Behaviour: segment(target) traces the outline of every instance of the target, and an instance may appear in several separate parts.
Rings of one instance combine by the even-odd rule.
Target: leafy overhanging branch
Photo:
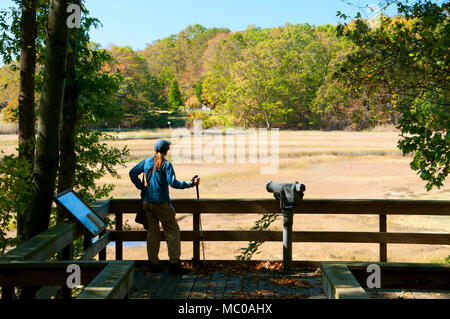
[[[259,254],[258,248],[265,242],[263,241],[253,241],[248,244],[248,246],[240,249],[241,253],[240,255],[236,256],[236,260],[251,260],[254,254]],[[260,219],[256,221],[254,226],[250,230],[256,230],[260,231],[267,230],[273,222],[275,222],[280,215],[279,213],[265,213]]]

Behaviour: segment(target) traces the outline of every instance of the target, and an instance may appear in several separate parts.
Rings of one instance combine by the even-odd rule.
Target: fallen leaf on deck
[[[282,278],[272,279],[271,278],[270,282],[277,285],[281,285],[291,287],[310,288],[312,287],[309,283],[303,280],[297,279],[293,279],[285,277]]]

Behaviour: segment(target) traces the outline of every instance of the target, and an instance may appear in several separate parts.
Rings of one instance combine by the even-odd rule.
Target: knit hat
[[[171,142],[163,139],[160,139],[156,141],[155,146],[155,151],[158,152],[165,154],[169,149]]]

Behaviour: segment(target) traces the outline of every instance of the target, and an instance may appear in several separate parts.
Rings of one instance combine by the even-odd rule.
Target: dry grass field
[[[268,164],[248,163],[174,163],[177,179],[188,181],[195,174],[201,175],[200,198],[272,198],[265,190],[266,183],[270,181],[292,182],[298,181],[306,185],[305,198],[369,199],[374,198],[409,199],[450,199],[450,185],[427,193],[424,187],[425,183],[408,167],[411,157],[402,155],[397,148],[398,133],[394,130],[376,130],[368,132],[279,131],[279,168],[275,174],[261,174],[260,167]],[[130,157],[126,167],[117,168],[122,179],[117,180],[107,176],[100,182],[115,184],[114,197],[136,198],[139,194],[129,180],[128,172],[138,162],[153,153],[153,144],[158,137],[170,137],[169,130],[143,130],[141,131],[113,133],[116,139],[107,142],[112,145],[119,146],[127,145],[130,150]],[[293,258],[299,260],[378,260],[378,244],[309,244],[294,243]],[[378,220],[376,216],[332,215],[316,215],[312,216],[296,216],[293,230],[321,230],[378,231]],[[442,262],[450,253],[450,246],[426,245],[388,245],[388,260],[395,261]],[[450,232],[450,217],[418,216],[410,217],[388,216],[388,231],[403,232]],[[206,215],[202,217],[203,229],[214,230],[237,229],[250,229],[259,215],[229,215]],[[233,259],[247,243],[220,243],[205,243],[206,259]],[[282,259],[282,243],[264,243],[255,259]],[[124,247],[124,259],[146,259],[145,242],[139,245]],[[17,135],[0,135],[0,149],[8,153],[14,152]],[[171,189],[171,198],[195,198],[194,189],[178,190]],[[178,216],[181,229],[192,230],[192,216]],[[192,259],[192,243],[182,243],[182,259]],[[138,228],[131,214],[126,220],[127,227]],[[282,230],[281,218],[270,227],[274,230]],[[162,243],[160,258],[167,259],[166,245]],[[180,146],[178,140],[174,139],[171,153]],[[113,258],[113,247],[108,247],[108,254]]]

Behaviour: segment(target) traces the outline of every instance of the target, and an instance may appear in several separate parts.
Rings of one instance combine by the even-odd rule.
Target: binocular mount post
[[[295,209],[294,207],[289,208],[285,207],[286,208],[282,208],[283,224],[283,271],[288,273],[291,269],[292,255],[292,234],[293,220],[293,216]]]
[[[283,271],[288,273],[291,269],[292,257],[292,239],[293,217],[295,210],[295,199],[303,199],[305,189],[304,185],[297,182],[293,183],[283,183],[271,182],[266,185],[266,190],[274,194],[274,197],[280,201],[280,206],[283,219]]]

